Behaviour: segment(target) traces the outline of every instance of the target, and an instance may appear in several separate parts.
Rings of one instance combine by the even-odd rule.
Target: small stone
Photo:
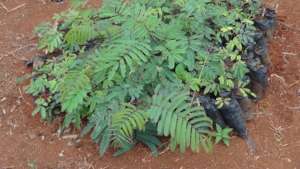
[[[41,140],[44,141],[45,140],[45,136],[41,136]]]
[[[75,144],[71,141],[70,140],[67,144],[67,146],[73,146]]]
[[[64,155],[64,151],[63,150],[59,153],[59,157],[63,157]]]
[[[260,159],[260,156],[255,156],[254,159],[256,160]]]
[[[4,97],[0,100],[0,104],[1,103],[7,100],[7,99],[8,98]]]
[[[7,113],[5,109],[2,109],[3,115],[7,115],[5,114]]]

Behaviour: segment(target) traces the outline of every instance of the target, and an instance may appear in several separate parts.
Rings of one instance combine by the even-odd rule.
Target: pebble
[[[2,109],[3,115],[7,115],[5,114],[7,113],[5,109]]]
[[[41,140],[44,141],[45,140],[45,136],[41,136]]]
[[[286,158],[287,162],[290,163],[292,162],[292,160],[288,158]]]
[[[1,103],[7,100],[7,99],[8,98],[4,97],[0,100],[0,104]]]
[[[63,157],[64,155],[64,151],[63,150],[59,153],[59,157]]]

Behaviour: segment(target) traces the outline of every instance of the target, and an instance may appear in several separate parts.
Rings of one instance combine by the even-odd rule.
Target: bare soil
[[[278,5],[279,25],[270,44],[270,56],[272,63],[269,80],[270,84],[265,98],[257,104],[255,120],[248,123],[248,127],[257,145],[257,151],[254,155],[250,155],[243,140],[236,137],[232,139],[230,148],[218,144],[212,154],[207,154],[203,152],[196,154],[189,152],[182,154],[163,151],[159,157],[152,157],[150,153],[146,148],[139,146],[127,154],[114,159],[109,152],[102,158],[98,157],[97,146],[88,138],[75,145],[72,139],[58,137],[57,132],[59,121],[49,124],[40,121],[39,117],[32,117],[31,112],[34,107],[32,98],[24,94],[22,86],[16,84],[16,78],[30,71],[23,65],[23,61],[37,54],[36,41],[32,33],[35,26],[40,23],[50,19],[53,14],[67,8],[67,3],[55,3],[48,0],[0,0],[0,169],[80,169],[140,169],[144,168],[167,169],[294,169],[300,169],[300,52],[300,3],[294,0],[276,1]],[[267,5],[273,5],[276,0],[268,0]],[[76,134],[76,131],[70,131],[69,134]]]

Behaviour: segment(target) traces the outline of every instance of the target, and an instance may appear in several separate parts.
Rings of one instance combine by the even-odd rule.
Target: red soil
[[[29,71],[23,65],[23,60],[36,54],[36,41],[33,37],[32,31],[37,24],[50,19],[53,14],[67,8],[67,4],[54,3],[47,0],[0,0],[0,104],[0,169],[21,169],[26,168],[53,169],[102,169],[115,169],[119,168],[128,169],[154,168],[159,169],[220,169],[300,169],[300,49],[300,3],[293,0],[279,1],[278,11],[280,19],[280,23],[273,39],[270,44],[270,56],[273,66],[270,71],[270,84],[265,98],[257,105],[256,118],[247,125],[257,145],[257,151],[255,155],[250,155],[243,140],[234,137],[231,142],[231,146],[227,148],[221,145],[217,146],[212,154],[199,153],[195,154],[190,152],[183,154],[168,152],[164,152],[157,158],[151,156],[149,151],[141,145],[127,154],[117,158],[112,158],[111,153],[107,153],[105,157],[100,158],[97,153],[97,146],[91,142],[88,137],[79,144],[74,145],[70,139],[59,138],[56,133],[59,123],[49,124],[40,121],[38,117],[33,118],[30,113],[34,107],[32,99],[24,94],[21,86],[16,84],[16,78]],[[274,4],[274,0],[269,0],[268,4]]]

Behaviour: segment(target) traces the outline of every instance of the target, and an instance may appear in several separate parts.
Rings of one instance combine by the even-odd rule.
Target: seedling
[[[217,123],[216,127],[215,140],[215,144],[217,144],[221,142],[222,142],[227,146],[229,146],[230,142],[229,144],[230,138],[230,134],[232,131],[232,129],[230,128],[224,128],[220,127]]]
[[[57,114],[64,116],[63,128],[73,125],[82,130],[82,135],[90,133],[92,138],[100,146],[99,153],[103,156],[109,147],[116,147],[118,155],[128,151],[140,142],[148,146],[155,155],[160,144],[158,136],[170,137],[170,147],[172,151],[178,148],[182,153],[188,148],[197,153],[202,148],[209,150],[212,144],[209,138],[213,128],[213,123],[202,106],[193,104],[191,96],[195,93],[202,93],[215,99],[219,109],[230,103],[230,98],[221,97],[221,93],[225,91],[231,92],[236,88],[235,84],[243,82],[249,70],[246,62],[242,60],[241,54],[245,52],[247,44],[253,41],[253,34],[257,31],[252,21],[259,8],[257,1],[242,0],[228,1],[223,0],[213,1],[183,0],[132,0],[128,1],[116,0],[104,0],[101,9],[87,9],[85,0],[71,0],[72,8],[55,16],[52,23],[46,23],[35,29],[40,39],[38,47],[49,55],[33,70],[32,81],[26,92],[36,97],[36,107],[34,114],[39,113],[44,120],[54,119]],[[217,140],[223,140],[226,145],[229,129],[219,130]],[[244,85],[242,89],[244,95],[252,94]]]

